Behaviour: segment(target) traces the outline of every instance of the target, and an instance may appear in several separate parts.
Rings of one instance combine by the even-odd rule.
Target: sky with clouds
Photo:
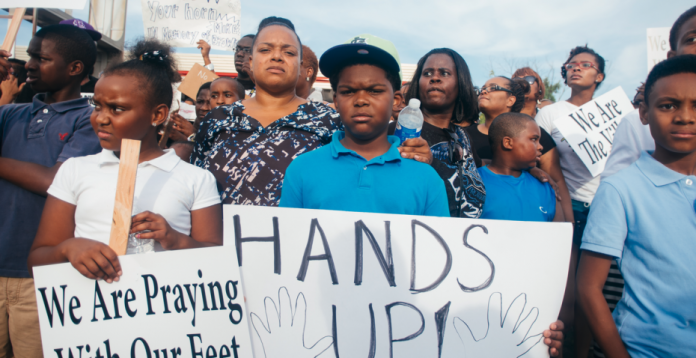
[[[491,75],[491,70],[500,75],[510,75],[515,68],[530,65],[538,70],[542,76],[553,75],[557,81],[560,77],[560,67],[573,46],[588,44],[607,60],[607,78],[599,94],[621,85],[631,98],[635,89],[647,74],[646,28],[670,27],[679,15],[694,4],[692,0],[595,0],[573,1],[544,0],[524,1],[514,0],[474,1],[432,0],[428,1],[402,0],[352,0],[348,1],[320,0],[289,1],[285,0],[242,0],[242,34],[254,33],[260,20],[271,15],[286,17],[294,23],[302,42],[312,48],[319,57],[322,52],[359,34],[368,33],[392,41],[397,47],[402,63],[415,64],[421,56],[433,48],[448,47],[457,51],[467,60],[475,85],[482,85]],[[127,43],[143,35],[141,0],[128,0],[126,31]],[[27,45],[30,38],[31,25],[25,21],[18,37],[18,44]],[[73,16],[87,20],[88,9],[74,11]],[[5,36],[7,20],[0,20],[0,36]],[[196,52],[196,49],[179,49],[183,52]],[[564,92],[562,98],[569,97],[569,91]]]

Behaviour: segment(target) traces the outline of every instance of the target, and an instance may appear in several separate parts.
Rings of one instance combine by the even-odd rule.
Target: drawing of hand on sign
[[[307,304],[303,293],[299,293],[295,301],[294,312],[291,298],[287,288],[281,287],[278,292],[278,298],[277,305],[271,297],[264,298],[265,316],[265,321],[254,312],[250,314],[253,328],[261,341],[265,358],[291,357],[296,358],[310,358],[317,357],[332,346],[333,340],[331,335],[323,337],[310,346],[305,343],[305,333]]]
[[[490,295],[488,306],[488,327],[484,336],[476,340],[470,326],[458,317],[454,317],[454,327],[463,344],[466,357],[479,357],[490,356],[510,358],[523,356],[544,338],[541,333],[527,338],[527,336],[539,314],[539,310],[535,307],[525,314],[526,301],[526,294],[520,294],[510,305],[504,313],[502,306],[502,294],[497,292]]]

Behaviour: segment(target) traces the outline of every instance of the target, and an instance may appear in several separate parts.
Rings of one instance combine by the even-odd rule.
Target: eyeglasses
[[[565,64],[564,66],[566,70],[572,70],[576,68],[576,67],[580,68],[585,69],[593,68],[599,72],[598,68],[591,62],[587,61],[582,61],[584,62],[573,62]]]
[[[496,84],[488,86],[489,87],[484,86],[479,89],[475,88],[476,94],[477,96],[481,95],[484,91],[488,92],[488,93],[496,91],[504,91],[510,93],[512,93],[512,91],[506,88],[500,86]]]
[[[536,77],[529,75],[528,76],[518,77],[514,77],[517,78],[521,78],[523,79],[531,85],[538,81],[537,80]]]
[[[235,49],[235,53],[243,52],[243,53],[247,54],[251,54],[252,52],[251,47],[242,47],[236,46]]]

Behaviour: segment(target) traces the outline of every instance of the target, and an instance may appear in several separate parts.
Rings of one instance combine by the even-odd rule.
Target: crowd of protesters
[[[278,17],[265,18],[255,33],[239,39],[234,56],[237,78],[222,77],[201,86],[195,97],[180,100],[195,106],[195,119],[189,120],[169,108],[175,103],[171,85],[181,81],[171,47],[155,40],[140,40],[130,49],[129,58],[93,77],[99,34],[88,26],[71,22],[41,28],[30,41],[26,63],[0,51],[0,287],[0,357],[40,357],[42,352],[31,267],[68,261],[87,278],[118,281],[122,273],[117,255],[108,246],[122,138],[141,141],[131,233],[138,239],[154,239],[154,251],[222,245],[222,204],[253,205],[525,221],[563,221],[573,223],[574,233],[567,287],[559,319],[543,333],[551,355],[587,356],[589,348],[596,357],[690,357],[696,353],[696,283],[696,157],[696,6],[677,18],[670,32],[668,59],[654,66],[633,100],[635,108],[619,125],[604,174],[593,176],[557,129],[554,120],[591,101],[606,78],[604,57],[586,45],[572,48],[560,71],[571,92],[569,100],[545,103],[546,89],[540,75],[528,66],[475,87],[465,58],[451,48],[432,49],[419,60],[413,78],[403,78],[395,45],[370,35],[361,35],[318,56],[300,40],[291,21]],[[399,111],[417,98],[425,121],[419,137],[400,142],[394,135]],[[327,104],[312,87],[320,70],[328,78],[335,97]],[[198,42],[206,68],[213,70],[207,42]],[[94,92],[92,100],[80,97],[82,92]]]

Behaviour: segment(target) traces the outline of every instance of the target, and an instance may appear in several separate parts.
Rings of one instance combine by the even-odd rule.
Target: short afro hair
[[[210,89],[212,82],[212,81],[208,82],[207,82],[201,85],[198,90],[196,96],[196,100],[200,95],[201,91],[206,90],[210,90]]]
[[[92,74],[97,57],[97,51],[95,43],[91,36],[86,31],[71,25],[51,25],[38,30],[33,37],[54,41],[56,45],[55,49],[67,64],[77,61],[83,62],[84,70],[82,74],[82,79]]]
[[[498,116],[493,120],[489,129],[489,143],[493,152],[495,152],[500,146],[505,137],[509,137],[513,138],[517,136],[526,129],[527,122],[534,122],[534,119],[530,115],[513,112],[507,112]]]
[[[597,66],[599,73],[604,74],[606,80],[605,67],[605,59],[600,55],[592,49],[586,45],[584,46],[577,46],[571,50],[568,59],[564,63],[561,68],[561,72],[564,82],[567,86],[567,71],[564,66],[571,61],[573,57],[582,53],[586,53],[590,54],[594,56],[597,62]],[[595,89],[601,85],[604,80],[600,81],[602,82],[597,83]]]
[[[678,47],[678,43],[679,39],[678,40],[679,33],[683,24],[696,15],[696,5],[683,13],[679,16],[673,25],[670,30],[669,38],[670,48],[672,51],[676,51]]]
[[[649,97],[653,88],[657,81],[665,77],[683,73],[692,73],[696,74],[696,55],[680,55],[665,60],[655,65],[648,76],[645,84],[644,103],[649,104]]]
[[[381,69],[385,72],[386,79],[391,85],[394,92],[401,90],[401,81],[399,73],[388,69],[383,65],[369,59],[365,59],[364,61],[352,62],[345,63],[344,65],[336,69],[333,74],[329,76],[329,80],[332,90],[336,93],[339,80],[342,73],[346,68],[358,65],[369,65],[377,67]]]

